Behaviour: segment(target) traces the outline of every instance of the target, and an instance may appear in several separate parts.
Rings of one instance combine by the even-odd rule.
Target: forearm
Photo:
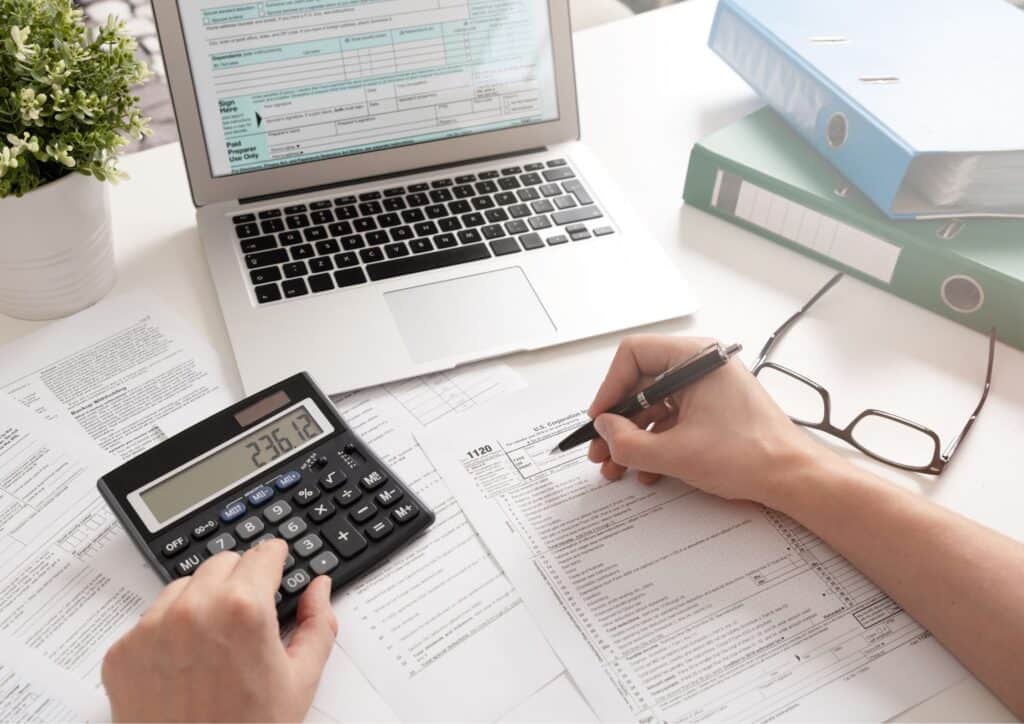
[[[1024,715],[1024,671],[1020,659],[1024,641],[1024,545],[858,469],[827,452],[791,470],[771,504],[817,534],[861,570],[931,632],[1018,715]]]

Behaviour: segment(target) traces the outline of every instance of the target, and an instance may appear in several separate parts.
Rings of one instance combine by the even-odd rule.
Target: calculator
[[[334,591],[377,566],[431,525],[435,516],[347,425],[331,402],[304,372],[270,387],[165,440],[98,480],[99,490],[144,556],[165,581],[192,574],[204,560],[223,551],[241,552],[273,537],[287,540],[290,550],[275,597],[279,619],[293,617],[300,594],[316,575],[330,575]]]

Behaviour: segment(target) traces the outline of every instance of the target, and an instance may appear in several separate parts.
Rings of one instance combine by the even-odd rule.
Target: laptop
[[[305,369],[331,394],[455,367],[463,363],[548,346],[688,314],[694,310],[694,295],[580,137],[568,0],[154,0],[153,4],[200,233],[245,391],[252,392]]]

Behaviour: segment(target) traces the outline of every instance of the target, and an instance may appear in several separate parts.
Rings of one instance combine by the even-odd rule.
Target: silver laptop
[[[299,370],[309,370],[326,391],[335,393],[688,314],[695,308],[692,294],[579,136],[568,0],[153,0],[201,236],[245,389],[250,393]]]

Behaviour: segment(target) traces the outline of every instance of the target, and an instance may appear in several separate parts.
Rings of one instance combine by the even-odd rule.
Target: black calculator
[[[302,373],[280,382],[208,418],[157,445],[98,480],[99,490],[151,565],[165,581],[192,574],[204,560],[222,551],[243,551],[271,537],[283,538],[290,545],[280,587],[276,597],[279,619],[292,617],[300,594],[316,575],[329,574],[333,591],[375,567],[433,523],[435,515],[373,453],[351,429],[307,374]]]

